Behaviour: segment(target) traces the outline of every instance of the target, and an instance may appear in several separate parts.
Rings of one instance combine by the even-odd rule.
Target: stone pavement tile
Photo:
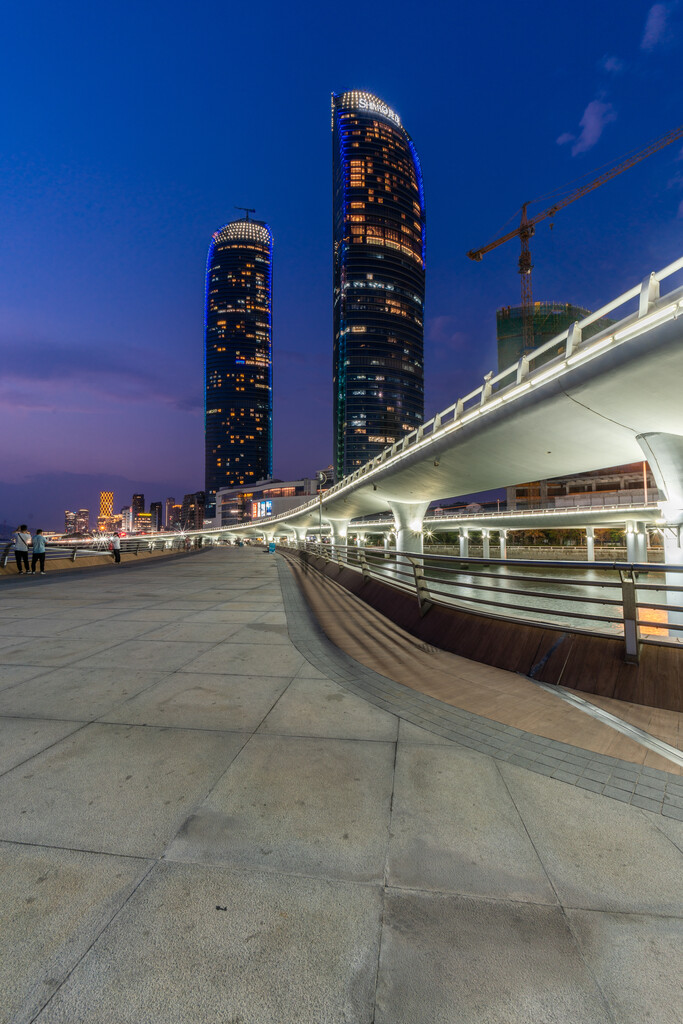
[[[372,1020],[382,898],[379,888],[316,879],[233,871],[223,868],[163,863],[154,869],[38,1018],[35,1024],[121,1024],[125,1021],[153,1024],[355,1024]]]
[[[248,625],[243,625],[239,630],[231,635],[230,639],[231,643],[237,643],[258,645],[265,644],[271,645],[276,644],[287,644],[291,646],[286,625],[282,624],[266,623],[261,618],[258,622]]]
[[[581,958],[560,908],[438,894],[391,891],[386,894],[375,1024],[566,1024],[614,1024],[598,988]]]
[[[590,911],[568,910],[567,916],[587,966],[596,979],[611,1008],[615,1020],[622,1024],[643,1024],[646,1020],[663,1024],[679,1024],[683,1019],[683,916],[675,918],[635,914],[618,914]]]
[[[399,744],[411,743],[437,745],[452,745],[452,741],[445,737],[429,731],[411,723],[404,719],[400,719],[398,736]]]
[[[383,876],[392,783],[394,744],[390,743],[254,735],[198,811],[189,818],[165,854],[167,860],[197,861],[362,881],[379,881]]]
[[[368,702],[328,679],[294,679],[260,726],[259,732],[273,734],[391,741],[396,741],[399,720],[393,715],[371,706]]]
[[[133,890],[151,864],[144,860],[5,843],[0,843],[0,875],[3,895],[0,901],[0,930],[3,952],[0,962],[0,1024],[24,1024],[31,1021],[62,983],[68,974]]]
[[[678,820],[661,815],[659,815],[653,820],[656,826],[670,841],[683,854],[683,821]]]
[[[162,623],[173,622],[186,619],[188,613],[183,609],[172,609],[164,605],[152,607],[146,606],[138,608],[125,607],[125,601],[120,604],[121,611],[110,619],[114,632],[116,624],[121,621],[132,620],[136,622]]]
[[[182,671],[194,673],[215,673],[235,675],[261,675],[265,677],[283,676],[291,678],[297,673],[304,661],[303,656],[290,644],[267,645],[262,647],[255,644],[233,644],[228,640],[197,656],[182,667]]]
[[[259,620],[263,612],[233,608],[229,606],[218,608],[214,607],[204,610],[190,613],[182,620],[188,624],[195,623],[219,624],[224,623],[251,623]]]
[[[287,621],[286,615],[284,611],[268,611],[259,620],[259,622],[282,625],[286,625]]]
[[[238,752],[245,737],[235,734],[91,724],[0,778],[0,839],[143,857],[158,856],[192,809],[201,801]]]
[[[116,617],[109,617],[105,619],[84,622],[77,625],[70,625],[61,635],[65,637],[84,639],[112,638],[116,642],[143,636],[158,627],[158,623],[145,620],[127,619]]]
[[[213,623],[182,620],[153,629],[145,635],[145,641],[185,642],[192,641],[203,643],[216,644],[226,640],[242,627],[237,623]]]
[[[95,669],[79,666],[51,670],[35,679],[16,684],[12,687],[0,692],[0,714],[39,718],[65,719],[75,721],[89,721],[101,715],[114,705],[167,676],[163,672],[125,673],[118,669],[104,668]]]
[[[392,886],[551,903],[558,902],[494,760],[452,744],[448,747],[424,745],[399,746],[396,762],[387,873],[388,884]]]
[[[118,667],[131,671],[135,670],[148,671],[173,671],[196,659],[200,655],[215,648],[215,644],[186,641],[170,644],[163,641],[149,641],[145,639],[133,639],[119,642],[105,652],[95,653],[89,656],[86,663],[77,663],[75,667],[87,667],[92,669]]]
[[[502,762],[499,767],[537,851],[563,906],[569,907],[615,911],[676,914],[680,911],[683,856],[653,823],[652,817],[635,808],[587,791],[570,787]]]
[[[303,679],[306,678],[320,678],[322,669],[322,674],[328,676],[327,666],[319,665],[306,660],[302,662],[301,667],[297,673],[297,678]]]
[[[288,684],[288,679],[280,677],[271,678],[230,676],[208,674],[175,673],[135,696],[112,707],[101,717],[100,721],[157,726],[167,726],[179,728],[254,732],[278,699]]]
[[[19,718],[0,717],[0,774],[4,773],[79,728],[79,724],[75,722],[27,720]]]
[[[8,638],[15,638],[15,642],[19,639],[34,637],[52,637],[69,630],[71,626],[69,620],[64,618],[53,619],[46,616],[34,618],[0,619],[0,641],[4,647]]]
[[[50,638],[49,643],[24,642],[2,650],[2,660],[5,665],[14,664],[45,666],[56,666],[69,664],[85,658],[91,659],[117,644],[116,637],[92,639],[78,639],[60,636]]]
[[[50,671],[49,667],[36,666],[6,665],[0,664],[0,691],[17,684],[37,677]]]

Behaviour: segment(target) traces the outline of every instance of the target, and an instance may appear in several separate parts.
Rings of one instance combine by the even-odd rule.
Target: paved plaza
[[[319,631],[280,558],[251,548],[218,549],[185,556],[25,579],[5,578],[0,585],[0,1024],[512,1024],[681,1024],[683,1016],[683,822],[531,771],[453,740],[363,696],[320,650]]]

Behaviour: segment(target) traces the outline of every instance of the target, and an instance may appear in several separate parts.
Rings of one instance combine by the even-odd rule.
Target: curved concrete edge
[[[276,556],[290,640],[311,665],[340,685],[371,703],[417,726],[460,745],[580,788],[672,818],[683,820],[683,776],[586,750],[527,732],[449,705],[386,677],[361,664],[337,647],[325,634],[299,588],[293,573],[283,556]]]

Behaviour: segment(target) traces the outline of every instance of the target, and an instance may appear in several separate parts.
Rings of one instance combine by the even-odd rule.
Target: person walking
[[[26,524],[21,524],[12,536],[12,542],[14,545],[17,568],[19,574],[25,573],[29,575],[28,550],[29,545],[31,542],[31,536]]]
[[[120,564],[121,560],[121,554],[120,556],[121,546],[120,537],[118,532],[114,534],[112,540],[112,549],[114,560],[116,564]]]
[[[34,535],[32,547],[33,551],[31,563],[31,574],[36,574],[36,565],[40,563],[40,574],[45,575],[45,551],[46,549],[45,540],[42,529],[38,529]]]

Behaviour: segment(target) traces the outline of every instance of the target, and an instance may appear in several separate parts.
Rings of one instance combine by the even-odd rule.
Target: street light
[[[323,471],[319,471],[317,475],[319,484],[319,545],[322,545],[322,504],[323,484],[328,481],[327,474]]]

